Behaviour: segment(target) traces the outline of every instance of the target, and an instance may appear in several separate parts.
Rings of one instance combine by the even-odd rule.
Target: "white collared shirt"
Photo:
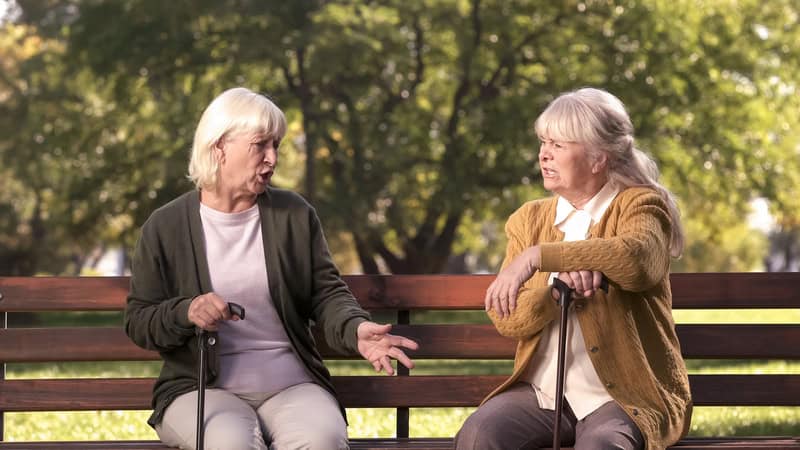
[[[568,324],[564,391],[565,396],[577,419],[581,420],[607,402],[613,400],[601,382],[588,355],[579,321],[577,319],[575,309],[571,307],[567,316]],[[551,410],[555,409],[559,321],[553,321],[543,332],[541,340],[530,362],[526,376],[531,382],[536,392],[540,408]],[[554,225],[565,233],[564,241],[585,240],[591,226],[600,220],[620,190],[613,185],[607,182],[603,187],[581,210],[577,210],[564,198],[558,197]],[[550,282],[556,277],[558,273],[551,273]]]

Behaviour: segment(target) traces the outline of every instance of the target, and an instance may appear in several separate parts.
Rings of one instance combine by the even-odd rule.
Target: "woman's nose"
[[[277,164],[277,158],[278,160],[277,151],[273,148],[271,147],[265,151],[264,154],[264,162],[270,166],[273,167]]]

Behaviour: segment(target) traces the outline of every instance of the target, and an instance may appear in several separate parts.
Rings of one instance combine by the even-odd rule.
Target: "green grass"
[[[4,441],[69,440],[157,439],[154,431],[145,423],[150,411],[104,411],[98,412],[5,413]],[[694,412],[690,434],[695,436],[768,435],[800,435],[800,407],[697,407]],[[112,363],[8,364],[7,379],[53,378],[156,377],[160,365],[156,362],[132,363]],[[680,323],[800,323],[800,310],[749,311],[675,311],[676,321]],[[440,437],[453,436],[474,408],[412,408],[410,415],[410,435]],[[800,374],[800,361],[751,361],[691,360],[686,362],[692,374],[768,373]],[[396,412],[392,409],[348,409],[350,437],[394,437]],[[416,375],[441,374],[509,374],[513,364],[509,361],[484,361],[448,360],[444,361],[417,361]],[[478,312],[435,312],[413,315],[412,322],[443,323],[455,320],[465,323],[488,323],[485,314]],[[98,317],[42,317],[48,326],[76,324],[111,325],[120,323],[119,316],[111,314]],[[332,373],[338,375],[373,375],[372,367],[361,361],[335,361],[328,364]]]

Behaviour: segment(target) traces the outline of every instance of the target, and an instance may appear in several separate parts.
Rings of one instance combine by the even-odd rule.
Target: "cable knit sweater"
[[[628,188],[617,195],[600,222],[591,227],[587,240],[563,242],[563,233],[554,226],[557,198],[528,202],[511,215],[506,225],[508,246],[503,268],[525,249],[537,244],[541,246],[541,268],[519,291],[516,311],[504,319],[491,310],[490,316],[501,335],[518,339],[513,375],[486,398],[488,399],[520,380],[547,325],[559,317],[559,308],[552,298],[547,283],[550,272],[590,270],[603,272],[611,282],[608,295],[600,291],[591,298],[575,301],[575,307],[592,363],[606,389],[637,425],[645,438],[647,450],[663,449],[679,440],[688,431],[692,407],[687,373],[676,334],[671,312],[671,292],[669,280],[671,222],[664,201],[655,191],[645,188]]]

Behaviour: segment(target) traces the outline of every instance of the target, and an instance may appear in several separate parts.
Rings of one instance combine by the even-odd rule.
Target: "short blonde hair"
[[[634,127],[624,105],[617,97],[606,91],[594,88],[584,88],[565,93],[553,100],[535,122],[535,130],[540,137],[556,140],[578,142],[585,146],[588,157],[595,161],[603,153],[607,156],[609,180],[621,189],[636,186],[645,186],[656,190],[666,202],[672,224],[672,231],[670,249],[672,255],[678,257],[682,252],[684,244],[684,235],[677,203],[672,193],[659,183],[659,170],[654,160],[634,146]]]
[[[266,135],[269,140],[281,141],[286,132],[286,120],[282,111],[267,97],[243,87],[237,87],[226,90],[214,99],[206,108],[202,115],[195,132],[188,169],[188,177],[195,185],[197,189],[212,189],[216,187],[219,166],[213,150],[219,141],[229,135],[245,133]]]

